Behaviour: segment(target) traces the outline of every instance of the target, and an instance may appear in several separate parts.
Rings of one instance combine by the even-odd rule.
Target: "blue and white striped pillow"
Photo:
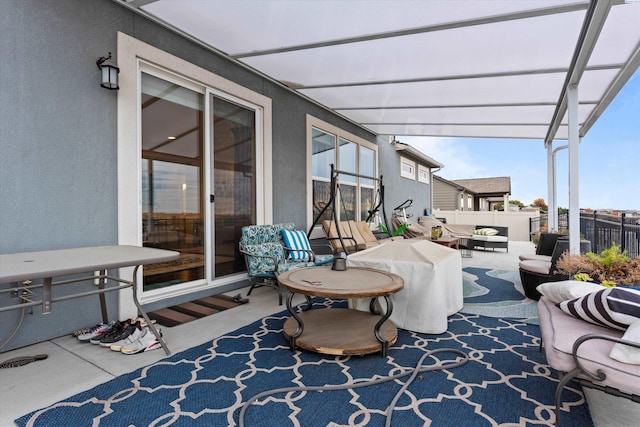
[[[308,239],[306,235],[303,231],[291,231],[283,229],[282,232],[283,239],[286,247],[290,249],[301,249],[312,250]],[[309,253],[302,251],[289,251],[289,259],[296,260],[303,260],[309,258]]]
[[[605,289],[591,293],[579,298],[559,303],[558,306],[561,310],[573,316],[591,323],[619,330],[626,330],[632,323],[640,318],[640,291],[616,287]]]

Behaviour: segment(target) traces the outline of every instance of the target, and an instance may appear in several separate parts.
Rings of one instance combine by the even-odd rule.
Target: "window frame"
[[[407,179],[416,180],[416,162],[405,157],[400,157],[400,176]],[[404,166],[408,166],[411,170],[410,172],[404,170]]]
[[[431,183],[430,182],[430,178],[429,180],[430,174],[430,168],[427,167],[421,164],[418,164],[417,177],[418,175],[418,181],[427,184]],[[425,175],[424,179],[421,175],[423,171]]]
[[[313,143],[313,129],[321,131],[334,136],[336,144],[336,160],[335,166],[339,171],[340,159],[340,140],[344,140],[351,143],[355,143],[358,147],[356,155],[356,167],[359,174],[361,165],[360,162],[360,147],[364,147],[372,151],[374,155],[374,173],[373,178],[378,177],[379,165],[379,153],[377,145],[329,123],[323,121],[311,115],[307,114],[306,118],[307,136],[307,198],[306,202],[307,210],[307,228],[310,227],[314,220],[313,207],[313,182],[315,179],[325,181],[327,179],[320,177],[314,178],[312,169]],[[357,178],[355,183],[349,182],[342,182],[341,185],[356,186],[356,199],[355,214],[360,216],[361,194],[361,188],[371,188],[371,184],[365,184],[361,183],[361,178]],[[314,232],[318,232],[321,226],[317,225]],[[377,184],[374,180],[374,196]]]

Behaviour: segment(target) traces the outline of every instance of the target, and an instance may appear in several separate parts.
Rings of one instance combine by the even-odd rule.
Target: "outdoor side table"
[[[295,351],[296,346],[319,353],[337,355],[357,355],[374,353],[381,350],[382,357],[387,357],[389,345],[397,341],[397,327],[388,319],[392,312],[392,304],[389,296],[403,289],[403,279],[398,275],[370,268],[351,267],[344,271],[336,271],[327,266],[291,270],[279,276],[278,280],[282,287],[288,290],[287,308],[291,316],[284,324],[284,336],[289,339],[291,351]],[[371,298],[370,313],[347,308],[335,308],[311,309],[311,296],[331,298]],[[292,307],[291,302],[295,292],[306,296],[308,306],[298,314]],[[385,298],[387,311],[381,314],[376,314],[374,308],[376,300],[380,297]]]
[[[472,237],[459,237],[459,244],[458,244],[461,257],[465,258],[469,258],[473,257],[472,247],[473,245],[472,241]]]

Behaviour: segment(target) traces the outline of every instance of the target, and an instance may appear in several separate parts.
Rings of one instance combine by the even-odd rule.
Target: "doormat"
[[[170,327],[186,323],[247,303],[248,299],[244,298],[239,294],[235,296],[230,296],[223,294],[216,294],[216,295],[205,297],[192,301],[161,309],[148,313],[149,317],[154,320],[159,324],[166,327]]]

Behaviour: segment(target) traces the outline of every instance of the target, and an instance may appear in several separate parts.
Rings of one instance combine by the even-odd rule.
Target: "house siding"
[[[376,136],[261,76],[109,0],[43,0],[39,1],[1,0],[0,5],[0,23],[3,29],[0,47],[4,57],[0,64],[0,247],[0,254],[99,245],[109,245],[118,243],[117,203],[117,93],[100,88],[96,59],[111,52],[117,63],[117,32],[122,32],[272,99],[273,222],[293,221],[303,229],[306,225],[306,115],[310,114],[376,144]],[[42,316],[36,307],[33,316],[25,316],[21,330],[4,350],[19,347],[66,334],[79,327],[95,324],[100,316],[98,298],[87,298],[54,303],[51,315]],[[20,311],[0,313],[1,341],[20,320]],[[117,316],[117,297],[115,292],[106,295],[110,319]],[[154,309],[196,298],[198,293],[145,307]],[[9,296],[2,294],[0,304],[6,304]],[[68,292],[77,291],[70,285]]]
[[[456,188],[448,184],[437,179],[433,179],[433,204],[435,209],[448,210],[455,210],[459,208],[458,202],[459,192]]]

